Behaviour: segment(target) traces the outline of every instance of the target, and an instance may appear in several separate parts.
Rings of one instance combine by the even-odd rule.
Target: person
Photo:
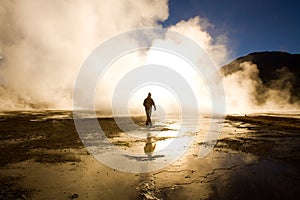
[[[147,120],[146,121],[146,126],[150,125],[149,126],[151,127],[152,125],[151,116],[152,108],[153,105],[155,111],[156,109],[156,107],[154,102],[152,98],[151,97],[151,93],[149,92],[147,97],[144,101],[143,104],[145,108]]]

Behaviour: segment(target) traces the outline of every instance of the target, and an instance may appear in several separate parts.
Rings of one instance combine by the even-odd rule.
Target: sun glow
[[[147,96],[148,92],[151,92],[152,96],[153,99],[156,105],[157,110],[152,114],[154,118],[155,117],[164,118],[166,115],[174,113],[181,113],[181,106],[179,101],[175,94],[163,86],[161,85],[150,84],[141,87],[134,91],[132,93],[128,103],[128,109],[130,114],[140,114],[145,112],[143,105],[143,101]]]
[[[147,96],[148,92],[151,92],[156,103],[162,110],[163,108],[165,114],[171,114],[180,113],[182,108],[183,109],[190,107],[195,110],[195,105],[192,105],[187,102],[181,102],[174,90],[174,86],[177,89],[183,88],[184,83],[189,86],[198,104],[198,110],[202,112],[210,112],[211,106],[211,102],[210,95],[205,82],[195,67],[179,56],[166,51],[154,49],[150,49],[149,51],[145,52],[136,51],[125,55],[117,60],[109,66],[98,85],[96,97],[96,109],[101,110],[101,107],[109,106],[114,94],[120,92],[125,94],[123,96],[130,94],[130,99],[124,101],[128,101],[128,111],[132,114],[144,114],[143,101]],[[127,89],[126,86],[139,81],[144,83],[141,85],[136,85],[128,91],[118,91],[117,86],[122,87]],[[173,88],[170,87],[164,83],[154,81],[158,76],[165,78],[161,78],[171,81]],[[155,65],[160,66],[166,70],[163,72],[157,70],[147,71],[147,69]],[[120,80],[126,76],[130,76],[127,82],[120,86]],[[143,70],[138,74],[134,74],[135,70],[144,66],[145,74]],[[176,79],[171,73],[168,73],[168,70],[181,78],[181,80]],[[146,78],[148,82],[140,81]],[[114,101],[123,101],[124,99],[118,99]]]

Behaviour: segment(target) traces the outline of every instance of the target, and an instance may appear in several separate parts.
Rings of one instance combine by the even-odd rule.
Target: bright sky
[[[226,34],[229,40],[229,46],[233,52],[232,59],[258,51],[284,51],[292,53],[300,53],[300,1],[292,0],[246,0],[173,0],[169,0],[169,12],[170,14],[169,19],[162,23],[165,26],[171,25],[181,20],[186,20],[197,15],[208,20],[213,26],[208,29],[211,34],[214,35]]]

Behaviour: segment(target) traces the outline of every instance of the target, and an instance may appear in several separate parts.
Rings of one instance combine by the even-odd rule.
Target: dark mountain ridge
[[[264,95],[265,90],[274,87],[274,82],[281,83],[276,85],[278,90],[283,89],[289,88],[291,96],[290,101],[291,103],[300,100],[300,54],[292,54],[284,52],[278,52],[274,51],[272,52],[255,52],[239,58],[224,66],[220,70],[221,74],[226,77],[227,76],[235,73],[242,70],[241,64],[245,62],[250,62],[256,65],[258,70],[259,70],[258,77],[264,86],[265,88],[264,90],[258,89],[260,95]]]

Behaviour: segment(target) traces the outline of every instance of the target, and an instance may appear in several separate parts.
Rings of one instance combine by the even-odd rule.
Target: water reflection
[[[156,147],[156,144],[153,140],[152,142],[152,138],[151,133],[147,133],[147,137],[145,146],[144,147],[144,151],[147,156],[148,156],[149,160],[150,160]]]
[[[147,155],[145,156],[138,156],[122,155],[130,159],[134,159],[138,161],[150,161],[155,160],[155,159],[164,157],[164,155],[153,155],[154,151],[156,147],[156,143],[151,133],[147,133],[147,136],[145,145],[143,146],[144,152]]]

